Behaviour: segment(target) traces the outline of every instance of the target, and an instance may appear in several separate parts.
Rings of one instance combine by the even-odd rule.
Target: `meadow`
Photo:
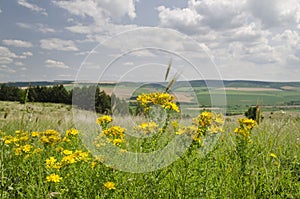
[[[140,126],[141,132],[154,134],[150,137],[138,139],[124,133],[124,127],[132,121],[140,122],[140,117],[127,116],[111,118],[107,116],[87,117],[83,115],[80,120],[82,129],[75,129],[77,121],[74,117],[71,106],[59,104],[41,103],[30,103],[22,104],[15,102],[0,102],[0,148],[1,154],[0,165],[1,171],[0,194],[1,198],[300,198],[300,112],[279,111],[263,112],[264,120],[258,125],[253,121],[246,119],[241,115],[225,117],[205,111],[191,123],[191,118],[184,118],[178,123],[167,117],[170,125],[160,128],[156,125],[145,124]],[[176,136],[186,136],[191,138],[183,153],[177,156],[175,161],[161,168],[146,172],[137,172],[123,171],[116,166],[108,164],[110,156],[102,157],[95,155],[83,142],[85,123],[88,130],[99,139],[95,144],[113,145],[118,147],[124,156],[129,152],[150,152],[164,146]],[[212,148],[206,152],[202,150],[206,148],[205,138],[211,134],[218,135]],[[176,107],[169,103],[165,108],[176,112]],[[145,165],[141,164],[139,169],[143,171]],[[98,128],[90,127],[94,123]],[[103,140],[104,135],[110,138]],[[190,123],[192,126],[183,126]]]

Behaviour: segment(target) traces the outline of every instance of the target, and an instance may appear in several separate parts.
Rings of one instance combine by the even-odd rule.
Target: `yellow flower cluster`
[[[69,150],[64,150],[62,153],[65,155],[59,162],[55,157],[51,156],[50,158],[46,159],[46,168],[51,169],[53,168],[58,170],[68,165],[82,161],[86,161],[85,162],[89,160],[89,154],[88,152],[84,152],[80,150],[76,150],[73,154],[73,152]]]
[[[104,187],[109,190],[115,189],[115,183],[111,182],[107,181],[109,182],[104,183]]]
[[[15,136],[9,135],[3,137],[2,139],[4,142],[4,143],[8,145],[13,144],[16,146],[18,146],[23,143],[27,142],[29,139],[29,133],[27,132],[22,131],[18,130],[16,131],[15,132]]]
[[[66,132],[66,136],[74,136],[78,135],[78,130],[74,128],[70,128],[72,129],[68,129]]]
[[[193,123],[198,127],[199,134],[204,134],[204,136],[207,132],[212,133],[219,133],[224,131],[222,127],[224,123],[224,120],[222,114],[217,114],[213,112],[210,112],[204,111],[197,117],[193,119]]]
[[[59,175],[55,174],[52,174],[46,177],[46,179],[47,182],[52,182],[57,183],[61,181],[62,179]]]
[[[29,144],[26,144],[26,145],[15,148],[14,147],[15,153],[15,155],[19,156],[23,153],[27,153],[27,154],[31,152],[33,148],[33,146]]]
[[[97,117],[96,123],[100,125],[100,126],[105,125],[106,125],[112,122],[113,120],[110,116],[106,115],[103,116],[98,118]]]
[[[104,130],[100,133],[100,137],[103,137],[105,135],[107,137],[107,141],[114,144],[115,145],[119,146],[120,144],[125,142],[124,135],[125,137],[124,131],[125,133],[126,129],[119,126],[113,126]]]
[[[146,134],[156,132],[158,131],[158,125],[154,122],[149,122],[145,123],[142,123],[134,128],[136,129],[134,130],[141,131]]]
[[[195,118],[193,120],[193,125],[184,127],[178,127],[178,124],[173,122],[173,127],[175,128],[176,132],[177,135],[186,134],[184,135],[190,136],[197,145],[201,145],[202,141],[202,137],[208,133],[214,134],[224,132],[223,128],[222,127],[224,123],[223,117],[221,114],[217,114],[212,112],[203,112]]]
[[[156,93],[144,94],[142,94],[137,97],[137,101],[143,106],[146,112],[147,112],[152,108],[149,106],[154,105],[159,105],[163,108],[167,110],[171,110],[173,111],[180,112],[179,108],[175,102],[175,97],[167,93],[163,93],[157,92]]]
[[[241,135],[242,137],[247,138],[250,136],[251,131],[257,124],[255,120],[246,118],[241,118],[237,121],[239,122],[239,127],[237,127],[234,131],[237,135]]]
[[[34,138],[38,138],[40,142],[44,144],[45,145],[49,145],[53,146],[61,142],[68,142],[70,141],[69,137],[76,137],[78,134],[79,133],[77,129],[73,128],[69,129],[68,129],[65,134],[65,137],[62,138],[61,134],[55,130],[51,129],[49,129],[44,132],[37,132],[35,131],[31,133],[31,137]]]
[[[51,129],[49,129],[44,132],[40,132],[40,136],[39,134],[40,139],[39,140],[46,145],[54,145],[60,141],[61,141],[61,134],[55,130]]]

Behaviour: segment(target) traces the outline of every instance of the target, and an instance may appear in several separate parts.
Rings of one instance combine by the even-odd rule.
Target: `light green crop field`
[[[212,106],[211,102],[212,98],[225,98],[226,100],[224,103],[227,114],[231,115],[238,114],[242,114],[251,106],[260,105],[266,111],[277,111],[281,110],[286,111],[290,110],[295,111],[300,111],[300,87],[278,87],[275,83],[275,87],[247,87],[247,85],[243,87],[239,87],[213,88],[209,90],[207,87],[177,87],[170,90],[180,97],[183,101],[178,100],[184,108],[192,109],[201,108],[208,108]],[[101,89],[110,94],[114,92],[117,96],[126,100],[139,94],[144,93],[148,93],[159,90],[163,91],[164,87],[157,85],[155,87],[152,85],[136,85],[129,84],[115,87],[112,85],[102,85]],[[193,115],[193,111],[191,111],[191,115]]]
[[[269,112],[263,112],[264,120],[250,131],[245,125],[242,132],[248,133],[246,143],[244,137],[234,132],[239,125],[237,119],[242,116],[225,117],[224,132],[220,133],[212,149],[205,156],[201,151],[206,147],[205,136],[200,144],[187,146],[185,152],[177,157],[175,161],[159,169],[147,172],[135,173],[122,171],[111,165],[106,164],[111,157],[102,158],[97,156],[93,156],[90,149],[86,148],[82,141],[85,125],[94,136],[100,134],[100,129],[89,128],[91,123],[96,123],[96,118],[88,118],[83,114],[79,117],[73,115],[71,107],[59,104],[28,103],[24,105],[14,102],[0,102],[0,150],[1,154],[0,165],[0,198],[163,198],[296,198],[300,198],[300,112],[279,111]],[[125,156],[130,151],[142,153],[162,148],[178,134],[179,130],[174,130],[176,125],[172,119],[164,134],[155,134],[157,139],[149,138],[138,139],[129,135],[125,135],[125,142],[118,146]],[[113,117],[112,125],[125,126],[133,122],[137,126],[143,117]],[[232,92],[232,95],[241,96],[235,102],[241,101],[244,97],[241,92]],[[183,125],[189,123],[191,119],[185,119],[178,124]],[[81,129],[73,130],[77,122],[81,122]],[[261,93],[262,98],[273,94],[268,93]],[[280,103],[281,95],[272,101]],[[141,164],[140,168],[142,172],[145,165]],[[272,96],[263,100],[272,100]],[[206,132],[206,127],[200,130]],[[256,102],[254,98],[250,99]],[[287,92],[284,96],[288,96]]]

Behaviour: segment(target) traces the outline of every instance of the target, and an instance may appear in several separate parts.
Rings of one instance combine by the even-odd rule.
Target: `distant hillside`
[[[282,87],[287,87],[285,86],[294,87],[300,87],[300,82],[272,82],[258,81],[238,80],[224,80],[223,83],[225,87],[232,87],[259,88],[276,88],[280,89]],[[218,80],[194,80],[189,83],[194,87],[206,87],[207,83],[210,85],[217,85],[221,82]],[[178,84],[181,84],[179,81]]]
[[[72,81],[67,81],[61,80],[63,81],[58,80],[56,81],[42,81],[26,82],[11,82],[5,83],[9,86],[22,87],[28,87],[29,85],[32,86],[48,86],[62,84],[71,84],[74,82]]]
[[[280,89],[283,87],[300,87],[300,81],[298,82],[274,82],[260,81],[238,80],[223,80],[221,83],[220,80],[192,80],[187,82],[185,81],[179,81],[174,84],[174,87],[185,87],[188,85],[190,85],[194,87],[206,87],[208,83],[208,85],[219,85],[223,82],[224,86],[227,87],[253,88],[275,88]],[[5,83],[11,86],[22,87],[26,87],[30,85],[33,86],[48,86],[60,84],[70,84],[74,83],[74,81],[68,80],[69,81],[62,80],[59,80],[55,81],[47,81],[25,82],[11,82]],[[149,87],[154,87],[152,88],[160,87],[160,85],[162,85],[166,86],[168,84],[165,82],[152,83],[140,82],[121,82],[119,83],[100,83],[100,85],[105,86],[115,86],[115,85],[127,87],[134,87],[143,85],[147,85]]]

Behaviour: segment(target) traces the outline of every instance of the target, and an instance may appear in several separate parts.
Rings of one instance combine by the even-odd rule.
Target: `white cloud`
[[[245,12],[245,0],[217,0],[213,1],[209,0],[204,0],[200,1],[190,0],[187,8],[176,8],[170,9],[163,6],[158,7],[160,23],[160,26],[174,28],[182,32],[189,34],[207,34],[209,31],[209,29],[217,31],[226,29],[230,29],[242,26],[247,20],[250,14]]]
[[[8,73],[15,73],[16,71],[15,70],[11,68],[6,65],[0,65],[0,71],[2,71]]]
[[[192,0],[189,2],[189,6],[193,9],[199,14],[204,17],[203,18],[202,23],[209,27],[213,29],[226,29],[236,27],[242,25],[247,17],[247,15],[243,12],[244,8],[245,0],[217,0],[213,1],[209,0],[196,1]]]
[[[284,26],[288,26],[295,25],[300,22],[300,4],[299,0],[284,0],[286,1],[278,0],[248,0],[247,6],[254,17],[258,18],[265,27]]]
[[[135,8],[135,1],[133,0],[84,0],[86,1],[80,0],[67,0],[69,1],[62,0],[56,1],[58,0],[52,2],[54,3],[54,4],[62,8],[67,10],[72,14],[84,17],[88,16],[93,18],[95,22],[99,23],[103,23],[109,19],[115,21],[119,21],[122,17],[127,16],[132,19],[136,17]]]
[[[12,63],[14,58],[17,58],[16,54],[10,51],[8,48],[0,46],[0,64],[7,64]]]
[[[33,11],[38,12],[46,16],[48,15],[45,9],[38,6],[34,4],[30,3],[25,0],[18,0],[18,4],[29,9]]]
[[[33,54],[31,52],[27,51],[28,52],[23,52],[22,55],[27,56],[33,56]]]
[[[28,50],[27,52],[23,52],[22,54],[17,57],[17,58],[22,59],[26,59],[26,58],[34,55],[30,52]]]
[[[84,34],[92,33],[94,28],[94,27],[89,26],[85,26],[81,24],[78,24],[78,25],[67,27],[65,28],[71,32],[75,33]]]
[[[15,62],[14,64],[17,66],[24,66],[24,63],[22,62]]]
[[[40,47],[44,49],[51,50],[69,51],[78,51],[78,49],[75,44],[72,40],[64,40],[56,38],[51,38],[49,39],[44,39],[40,40]]]
[[[300,65],[300,56],[293,55],[289,55],[287,58],[286,62],[288,66],[288,67],[292,67],[296,66],[298,69]]]
[[[54,33],[57,31],[52,28],[49,28],[49,27],[43,24],[37,23],[36,26],[37,26],[37,30],[40,32],[45,33]]]
[[[46,66],[52,68],[65,68],[63,69],[71,68],[63,62],[55,60],[49,59],[48,58],[45,62]]]
[[[291,47],[295,47],[299,46],[300,40],[300,35],[296,32],[298,31],[289,30],[291,29],[286,29],[285,31],[274,36],[272,39],[273,40],[283,45]]]
[[[28,42],[29,41],[15,40],[2,40],[3,44],[10,46],[19,47],[27,48],[32,47],[33,47],[32,43]]]
[[[15,24],[17,25],[17,26],[21,28],[29,29],[31,30],[38,31],[45,34],[46,33],[54,33],[58,31],[54,30],[56,29],[50,28],[46,25],[39,23],[32,24],[19,22]]]
[[[160,26],[164,27],[173,28],[177,29],[181,31],[187,32],[190,30],[199,32],[200,28],[201,28],[200,24],[201,20],[203,17],[193,10],[189,8],[180,9],[178,8],[173,9],[167,8],[165,6],[161,6],[157,8],[158,12],[159,12]]]

